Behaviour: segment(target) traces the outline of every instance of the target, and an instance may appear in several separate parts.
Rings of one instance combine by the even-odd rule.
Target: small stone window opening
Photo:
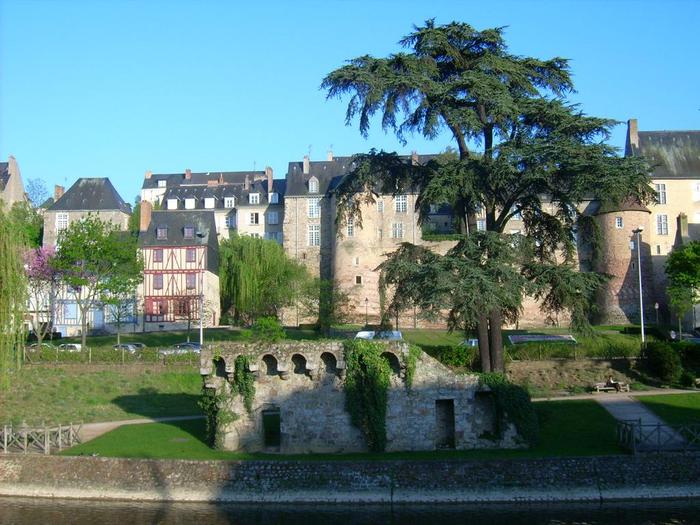
[[[292,357],[293,373],[299,375],[306,375],[307,371],[307,367],[306,366],[307,362],[305,357],[300,354],[294,354]]]
[[[618,216],[616,217],[615,218],[615,227],[618,229],[622,229],[624,225],[623,224],[623,217]]]
[[[225,362],[223,358],[219,358],[214,360],[215,370],[215,376],[217,377],[226,378],[227,376],[226,370],[226,366]]]
[[[281,439],[281,420],[280,409],[277,407],[262,410],[262,421],[264,445],[266,447],[273,447],[277,448],[280,447]]]
[[[355,266],[359,266],[359,257],[354,257],[354,264]]]
[[[361,285],[362,283],[362,276],[360,275],[356,275],[355,278],[355,284],[357,285]]]
[[[454,399],[441,399],[435,401],[436,427],[436,449],[455,449],[455,428],[454,403]]]
[[[265,366],[266,375],[273,376],[278,374],[278,368],[277,361],[275,357],[267,353],[262,359],[262,361]]]
[[[656,245],[656,251],[657,255],[660,255],[661,253],[661,247],[660,245]]]
[[[396,355],[390,352],[384,352],[381,357],[387,361],[394,375],[400,375],[401,367],[399,360]]]
[[[326,373],[331,374],[337,374],[337,361],[334,355],[328,352],[321,353],[321,361],[323,365],[323,369]]]

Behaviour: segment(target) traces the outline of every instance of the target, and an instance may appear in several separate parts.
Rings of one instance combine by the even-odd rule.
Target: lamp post
[[[365,321],[365,325],[367,328],[368,324],[368,298],[366,297],[364,301],[365,303],[365,307],[366,313],[365,317],[366,317]]]
[[[632,232],[636,235],[636,245],[638,264],[639,297],[640,311],[641,340],[643,346],[645,342],[645,327],[644,323],[643,300],[642,274],[641,263],[641,234],[644,229],[641,225]]]

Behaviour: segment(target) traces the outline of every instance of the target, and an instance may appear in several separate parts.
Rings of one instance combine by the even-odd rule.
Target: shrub
[[[252,328],[252,334],[254,341],[275,342],[285,338],[286,336],[285,332],[279,320],[275,317],[262,317],[257,319]]]
[[[645,353],[646,363],[650,373],[665,382],[672,383],[678,381],[682,372],[681,360],[679,354],[672,346],[667,343],[660,342],[648,343]]]
[[[679,383],[683,386],[687,387],[691,387],[695,386],[696,382],[696,375],[692,371],[688,370],[684,370],[680,376]]]
[[[474,370],[478,369],[479,350],[478,347],[469,347],[462,345],[456,345],[452,346],[446,345],[440,346],[423,346],[422,350],[432,357],[439,361],[444,365],[455,368],[466,368],[470,370]]]
[[[511,383],[502,373],[486,373],[480,375],[480,383],[489,387],[494,394],[496,405],[496,415],[499,428],[505,422],[513,422],[520,436],[531,446],[537,443],[539,436],[539,425],[536,413],[531,401],[529,393],[523,387]],[[502,432],[501,427],[498,434]]]

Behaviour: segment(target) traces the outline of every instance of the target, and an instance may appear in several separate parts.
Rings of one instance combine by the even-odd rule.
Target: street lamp
[[[636,245],[638,264],[639,297],[640,309],[641,340],[643,346],[645,342],[645,331],[643,307],[643,293],[642,280],[641,257],[641,234],[644,229],[641,225],[632,232],[636,235]]]
[[[367,328],[368,324],[368,298],[366,297],[364,301],[365,303],[366,314],[365,325]]]

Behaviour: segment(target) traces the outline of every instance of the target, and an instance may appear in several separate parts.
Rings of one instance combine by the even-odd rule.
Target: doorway
[[[274,447],[279,448],[281,439],[281,420],[279,408],[271,408],[262,411],[262,416],[264,444],[265,447]]]
[[[442,400],[436,400],[435,404],[436,424],[436,449],[455,449],[455,430],[454,403],[454,399],[444,399]]]

